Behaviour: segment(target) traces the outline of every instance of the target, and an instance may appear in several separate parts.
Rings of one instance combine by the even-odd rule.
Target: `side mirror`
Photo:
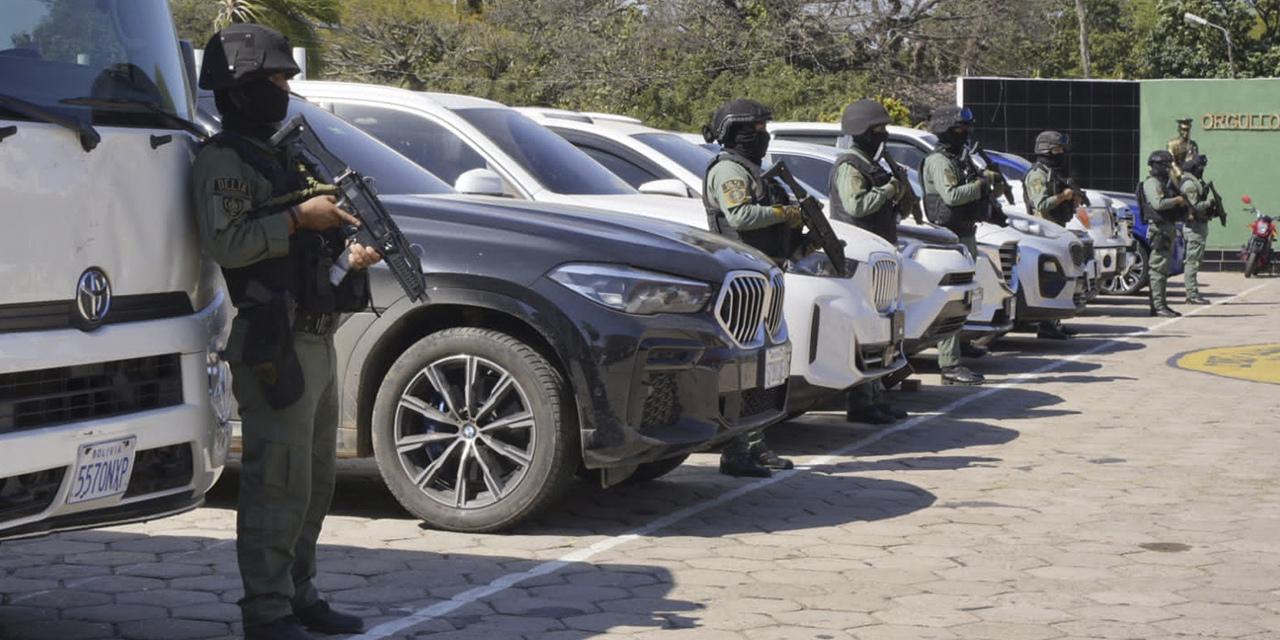
[[[505,196],[503,179],[494,172],[488,169],[477,168],[464,172],[458,176],[454,186],[455,190],[460,193],[472,195]]]
[[[655,180],[641,184],[638,189],[641,193],[657,195],[665,195],[679,197],[691,197],[690,189],[681,181],[673,178]]]

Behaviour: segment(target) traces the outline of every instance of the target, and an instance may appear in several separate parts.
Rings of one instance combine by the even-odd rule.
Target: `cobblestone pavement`
[[[1211,306],[1174,321],[1147,317],[1145,299],[1104,298],[1069,324],[1082,332],[1075,340],[1054,343],[1015,333],[972,367],[988,374],[988,387],[939,387],[935,364],[919,362],[923,391],[892,393],[914,418],[886,429],[843,424],[838,414],[812,414],[768,431],[774,446],[801,466],[762,482],[718,476],[715,455],[701,454],[660,482],[605,491],[579,483],[558,507],[512,533],[468,536],[426,530],[397,507],[366,460],[347,464],[322,541],[320,585],[333,602],[369,617],[369,630],[360,639],[588,640],[802,640],[1178,638],[1280,639],[1280,419],[1280,387],[1174,368],[1178,355],[1204,348],[1280,342],[1280,280],[1205,273]],[[221,482],[205,507],[182,516],[141,524],[0,544],[0,638],[25,640],[234,638],[240,629],[235,602],[240,594],[233,539],[234,482]]]

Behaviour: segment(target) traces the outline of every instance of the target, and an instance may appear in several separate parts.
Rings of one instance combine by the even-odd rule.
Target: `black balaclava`
[[[1162,162],[1158,162],[1151,165],[1151,175],[1152,175],[1158,178],[1165,178],[1170,174],[1171,166],[1169,163]]]
[[[1064,153],[1050,153],[1037,155],[1037,158],[1041,163],[1053,170],[1063,170],[1068,166],[1067,155],[1064,151]]]
[[[889,139],[889,135],[887,131],[876,131],[873,129],[868,129],[862,133],[852,137],[853,143],[861,150],[869,156],[874,156]]]
[[[215,91],[215,102],[223,118],[223,128],[252,138],[267,140],[278,130],[279,124],[286,117],[289,103],[289,93],[265,76],[228,89]]]
[[[960,153],[967,142],[969,137],[968,128],[953,127],[937,135],[940,143],[953,153]]]
[[[735,127],[726,146],[737,151],[755,163],[760,164],[767,152],[771,137],[767,131],[756,129],[754,123],[743,126]]]

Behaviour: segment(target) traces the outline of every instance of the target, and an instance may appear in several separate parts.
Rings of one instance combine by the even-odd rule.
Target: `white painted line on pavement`
[[[1006,382],[963,397],[930,414],[924,414],[836,450],[830,454],[807,461],[803,467],[777,473],[773,477],[745,484],[712,500],[694,505],[657,519],[630,532],[610,538],[536,566],[523,572],[504,575],[483,586],[466,591],[402,618],[381,624],[360,635],[352,636],[347,640],[379,640],[403,630],[442,616],[529,579],[552,573],[571,563],[587,561],[594,556],[760,489],[785,480],[804,469],[825,464],[839,457],[861,449],[891,434],[906,430],[946,413],[1087,356],[1163,328],[1207,309],[1233,301],[1271,284],[1266,283],[1209,306],[1202,306],[1179,317],[1167,319],[1136,333],[1110,340],[1078,354],[1063,358]]]

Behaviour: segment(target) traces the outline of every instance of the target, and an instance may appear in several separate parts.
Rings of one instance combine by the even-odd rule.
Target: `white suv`
[[[978,225],[976,237],[980,249],[993,259],[1001,259],[1012,242],[1016,246],[1017,256],[1007,281],[1011,286],[1016,282],[1017,301],[1016,322],[1021,323],[1070,318],[1083,310],[1089,294],[1088,275],[1092,268],[1085,243],[1065,229],[1051,222],[1016,213],[1011,215],[1008,228],[986,223]],[[886,148],[896,161],[908,168],[919,168],[922,159],[938,144],[936,137],[925,131],[892,125],[887,127],[890,138]],[[841,135],[839,124],[778,122],[770,124],[770,131],[778,138],[835,144]]]
[[[555,202],[666,219],[705,229],[708,222],[700,201],[642,194],[562,138],[513,108],[489,100],[452,94],[418,92],[368,84],[300,81],[291,83],[292,90],[353,123],[468,194]],[[846,255],[859,264],[852,278],[838,278],[820,253],[787,271],[784,314],[791,331],[792,357],[788,408],[793,412],[804,411],[851,386],[893,372],[906,364],[901,352],[903,315],[900,305],[900,264],[893,246],[866,232],[846,248]]]

